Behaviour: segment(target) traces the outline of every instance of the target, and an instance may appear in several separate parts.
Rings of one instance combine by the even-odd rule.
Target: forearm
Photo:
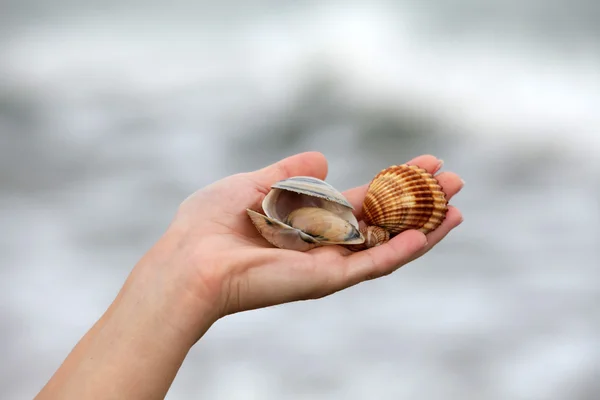
[[[80,341],[36,399],[159,399],[165,396],[191,346],[202,336],[214,321],[213,311],[206,309],[205,315],[197,315],[198,299],[179,288],[177,275],[172,273],[177,266],[164,264],[170,257],[162,253],[163,249],[155,249],[135,268],[112,305],[100,319]]]

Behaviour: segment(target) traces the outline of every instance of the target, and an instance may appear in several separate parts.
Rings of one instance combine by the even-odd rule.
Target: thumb
[[[275,182],[295,176],[311,176],[320,179],[325,179],[327,175],[328,169],[327,161],[324,155],[319,152],[305,152],[288,157],[264,168],[250,173],[249,176],[255,183],[268,189]]]

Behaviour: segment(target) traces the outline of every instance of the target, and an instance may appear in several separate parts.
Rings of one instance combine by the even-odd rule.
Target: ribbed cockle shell
[[[361,233],[365,236],[365,242],[359,246],[347,246],[353,250],[360,250],[381,244],[403,231],[411,229],[416,229],[426,234],[437,228],[445,218],[447,210],[447,201],[444,192],[436,179],[424,169],[413,165],[394,165],[383,170],[374,177],[369,186],[363,205],[363,217],[366,227],[361,229]]]

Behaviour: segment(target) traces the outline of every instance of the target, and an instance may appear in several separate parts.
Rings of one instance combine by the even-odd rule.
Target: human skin
[[[198,191],[184,201],[164,234],[134,267],[119,293],[103,315],[84,336],[35,399],[113,399],[144,400],[164,398],[189,350],[217,320],[225,316],[240,312],[289,302],[322,298],[367,280],[385,276],[428,252],[463,220],[458,208],[450,206],[446,218],[440,227],[426,235],[414,230],[405,231],[381,246],[354,253],[340,246],[328,246],[302,252],[273,248],[255,229],[246,213],[246,208],[259,209],[262,200],[274,182],[293,176],[306,175],[326,179],[327,163],[323,154],[311,152],[293,156],[257,171],[230,176]],[[449,199],[460,191],[464,183],[459,176],[450,171],[435,175]],[[361,219],[362,203],[367,189],[366,184],[343,193],[355,207],[357,218]],[[418,157],[407,163],[419,166],[434,174],[441,168],[442,162],[431,155]]]

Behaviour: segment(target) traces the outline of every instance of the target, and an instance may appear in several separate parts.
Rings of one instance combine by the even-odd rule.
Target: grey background
[[[235,1],[207,2],[2,0],[0,10],[0,398],[32,399],[80,338],[109,305],[133,265],[163,232],[179,203],[192,192],[231,173],[255,169],[301,150],[320,150],[330,159],[329,181],[341,190],[365,183],[382,167],[432,152],[466,180],[466,188],[453,202],[462,210],[466,221],[431,253],[387,278],[366,283],[320,301],[297,303],[236,315],[218,322],[190,353],[167,398],[256,399],[597,399],[600,394],[600,200],[600,100],[599,3],[595,1],[353,1]]]

